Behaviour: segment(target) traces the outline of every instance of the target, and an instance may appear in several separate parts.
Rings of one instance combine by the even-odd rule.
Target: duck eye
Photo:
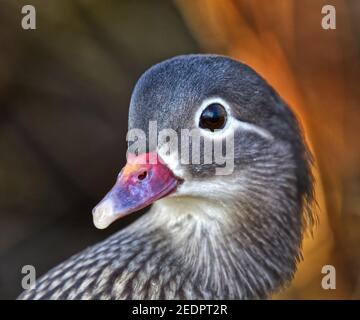
[[[213,132],[216,129],[220,129],[224,128],[226,122],[227,116],[226,110],[225,109],[221,104],[217,103],[212,103],[204,109],[200,117],[199,125],[201,128],[208,129]]]

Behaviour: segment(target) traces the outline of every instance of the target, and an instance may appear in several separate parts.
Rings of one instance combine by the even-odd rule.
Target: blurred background
[[[0,0],[0,299],[14,299],[21,291],[21,267],[27,264],[34,265],[39,276],[71,255],[103,239],[131,221],[127,219],[118,222],[104,231],[96,230],[92,223],[91,210],[112,185],[125,160],[128,104],[136,79],[151,65],[174,55],[200,52],[226,54],[247,63],[265,77],[268,81],[292,107],[301,120],[308,141],[316,160],[315,169],[319,224],[304,241],[304,257],[292,285],[274,298],[305,299],[360,299],[360,293],[360,103],[360,2],[356,0],[329,1],[315,0],[177,0],[108,0],[104,1],[86,0],[34,0],[28,1]],[[37,15],[37,30],[21,29],[21,7],[27,4],[35,5]],[[336,290],[322,290],[321,285],[321,267],[328,264],[336,266]],[[336,30],[321,29],[321,9],[326,3],[336,7]]]

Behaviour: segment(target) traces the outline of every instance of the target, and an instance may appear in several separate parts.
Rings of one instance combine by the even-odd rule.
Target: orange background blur
[[[208,0],[179,0],[177,2],[189,26],[202,47],[209,51],[222,53],[236,58],[250,65],[267,79],[293,108],[300,118],[316,161],[315,176],[317,181],[316,190],[316,197],[318,204],[319,225],[314,231],[314,237],[306,239],[304,245],[304,261],[301,265],[291,288],[278,297],[291,298],[360,298],[360,154],[359,141],[360,137],[359,36],[360,1],[288,0],[228,0],[224,1]],[[321,272],[322,266],[328,264],[335,265],[337,272],[337,290],[323,290],[320,285],[322,276]],[[334,5],[336,12],[336,30],[325,30],[321,27],[322,7],[328,4]]]

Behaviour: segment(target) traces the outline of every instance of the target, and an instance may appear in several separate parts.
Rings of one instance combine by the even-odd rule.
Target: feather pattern
[[[259,156],[236,184],[239,193],[238,202],[212,202],[202,198],[180,199],[183,205],[175,204],[180,200],[170,198],[158,201],[149,212],[127,228],[122,230],[103,242],[85,250],[52,270],[38,281],[36,289],[24,292],[20,299],[245,299],[264,298],[281,287],[292,278],[297,262],[300,258],[300,247],[302,230],[301,211],[297,201],[296,178],[293,164],[284,156],[278,159]],[[169,214],[177,218],[169,220]],[[218,195],[224,199],[225,195]]]
[[[297,121],[292,112],[267,83],[250,68],[238,62],[224,57],[208,55],[191,55],[173,58],[153,67],[142,76],[135,88],[130,106],[129,127],[147,129],[148,120],[157,119],[161,127],[180,128],[191,128],[199,105],[210,96],[219,95],[231,105],[234,119],[251,124],[237,127],[234,133],[235,165],[233,175],[214,176],[215,164],[191,164],[183,167],[172,158],[167,166],[178,175],[183,175],[184,181],[176,193],[155,202],[151,209],[132,224],[101,243],[89,248],[59,265],[39,279],[34,290],[25,291],[19,298],[24,299],[258,299],[267,297],[287,284],[292,278],[301,255],[302,232],[315,221],[311,211],[313,192],[312,162]],[[176,116],[169,116],[169,111],[176,105]]]

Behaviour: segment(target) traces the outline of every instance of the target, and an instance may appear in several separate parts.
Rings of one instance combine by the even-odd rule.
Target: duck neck
[[[247,299],[264,298],[283,285],[285,281],[291,278],[296,265],[299,243],[293,246],[293,250],[288,250],[283,253],[279,252],[279,242],[275,233],[268,237],[268,243],[262,243],[262,239],[247,230],[248,225],[244,225],[225,219],[234,211],[240,208],[235,204],[231,206],[220,202],[211,203],[207,200],[193,199],[169,198],[157,202],[143,218],[141,229],[154,230],[152,238],[154,254],[162,255],[159,259],[160,269],[167,272],[170,277],[174,276],[173,284],[179,290],[175,297],[194,298],[202,298]]]

